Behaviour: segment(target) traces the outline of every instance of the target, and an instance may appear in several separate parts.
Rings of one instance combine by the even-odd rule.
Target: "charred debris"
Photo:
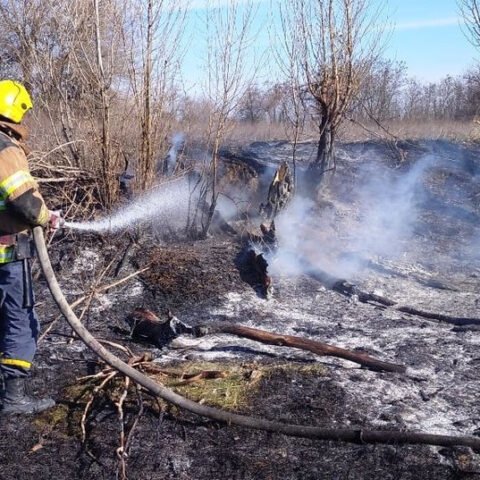
[[[246,242],[244,260],[251,273],[251,279],[256,287],[259,294],[268,300],[274,293],[274,280],[269,273],[268,258],[273,258],[279,243],[276,236],[275,219],[276,215],[284,209],[293,198],[295,181],[287,162],[282,162],[275,172],[268,188],[267,198],[265,202],[260,204],[259,210],[260,216],[266,220],[259,225],[260,233],[247,232],[243,237]],[[301,252],[291,252],[296,256],[296,260],[305,272],[326,287],[340,294],[357,300],[363,303],[369,303],[382,308],[392,308],[404,313],[459,326],[472,325],[480,327],[480,317],[464,317],[426,311],[409,305],[399,305],[396,301],[381,295],[363,290],[349,280],[337,277],[321,269],[317,266],[312,266]],[[427,283],[431,288],[448,289],[442,282],[433,280]]]
[[[366,355],[308,339],[264,331],[224,322],[217,324],[190,326],[181,321],[169,310],[159,316],[148,309],[137,309],[127,317],[131,336],[146,340],[161,348],[168,344],[177,337],[184,334],[200,337],[212,334],[230,334],[264,343],[307,350],[320,355],[331,355],[350,360],[373,370],[406,373],[406,366],[382,361]],[[259,225],[257,229],[247,229],[240,234],[218,211],[215,217],[215,224],[222,231],[238,237],[243,247],[237,258],[237,266],[243,274],[242,279],[252,286],[260,297],[268,301],[275,293],[275,279],[269,271],[269,260],[275,258],[278,247],[275,222],[277,215],[284,210],[293,199],[295,192],[295,179],[287,162],[283,160],[273,172],[264,201],[260,202],[258,213]],[[353,300],[383,309],[391,309],[414,316],[467,328],[480,328],[480,318],[449,315],[443,313],[431,312],[409,305],[402,305],[392,299],[374,292],[365,291],[350,281],[336,276],[311,264],[300,252],[294,252],[296,260],[306,274],[320,283],[326,288]],[[256,177],[260,174],[265,176],[266,165],[250,156],[240,158],[229,151],[223,151],[223,159],[226,164],[225,170],[231,175],[237,168],[249,170],[249,174]],[[431,280],[428,284],[433,288],[446,289],[450,288],[439,281]],[[240,165],[245,158],[245,165]]]
[[[242,279],[253,288],[266,303],[277,294],[275,288],[275,275],[270,272],[270,264],[279,250],[277,218],[293,201],[296,181],[287,162],[277,161],[274,168],[255,157],[247,157],[247,161],[233,153],[224,152],[224,180],[239,170],[251,179],[268,178],[257,212],[249,214],[247,223],[232,220],[218,212],[212,227],[222,234],[234,240],[241,249],[222,247],[223,259],[233,259]],[[305,337],[258,329],[231,322],[198,321],[190,325],[172,309],[161,312],[146,308],[138,308],[129,314],[121,311],[127,327],[117,330],[123,340],[132,338],[162,348],[167,347],[181,335],[199,339],[213,335],[232,335],[265,344],[307,351],[320,356],[334,356],[354,362],[364,368],[377,372],[387,372],[400,376],[408,374],[405,364],[389,362],[380,351],[372,355],[357,347],[349,349]],[[293,252],[304,273],[327,289],[353,301],[371,305],[376,309],[397,311],[413,316],[474,330],[480,326],[480,318],[432,312],[413,306],[402,304],[381,293],[360,287],[350,280],[324,270],[313,264],[301,251]],[[123,281],[136,277],[145,282],[167,282],[172,276],[171,289],[183,281],[189,289],[189,278],[179,279],[199,271],[203,285],[211,284],[212,291],[218,287],[213,278],[220,273],[220,268],[205,268],[201,258],[179,247],[178,256],[184,263],[176,264],[178,272],[167,271],[161,276],[155,278],[156,266],[153,256],[146,262],[135,264],[137,271],[122,278],[122,273],[138,242],[135,232],[130,232],[130,239],[114,269],[115,277],[110,284],[96,287],[96,292],[110,290]],[[461,445],[477,449],[479,440],[474,436],[457,437],[445,435],[441,439],[434,435],[409,432],[387,431],[383,433],[360,429],[330,429],[328,434],[316,431],[317,438],[327,438],[363,444],[371,441],[377,443],[424,443],[438,445]],[[103,365],[101,370],[88,377],[87,381],[96,380],[94,392],[82,415],[82,429],[84,441],[88,435],[89,412],[100,389],[119,377]],[[111,346],[124,352],[129,358],[129,363],[142,371],[169,376],[170,372],[154,363],[151,355],[137,356],[127,347],[111,342]],[[206,368],[199,372],[181,376],[179,382],[183,384],[222,378],[227,374],[221,370]],[[122,425],[126,398],[130,385],[126,380],[121,387],[120,397],[114,394]],[[129,435],[125,431],[118,458],[125,464],[127,460],[123,455],[133,434],[134,426]],[[448,282],[431,280],[429,284],[433,289],[452,289]],[[87,311],[95,292],[85,296],[78,302],[87,302]],[[160,264],[168,264],[172,259],[171,250],[163,253],[169,258]],[[360,153],[353,146],[352,155]],[[193,264],[193,269],[184,268]],[[289,434],[287,430],[277,430]]]
[[[274,259],[279,246],[276,229],[276,218],[293,201],[296,184],[303,184],[308,193],[313,194],[306,186],[311,183],[311,172],[307,165],[294,166],[294,175],[287,160],[266,160],[264,150],[273,147],[268,143],[253,144],[244,150],[221,149],[220,186],[226,189],[233,183],[236,189],[245,187],[259,204],[257,211],[252,212],[251,207],[256,201],[249,202],[249,211],[243,210],[241,226],[225,218],[219,210],[215,211],[212,230],[237,239],[242,249],[237,253],[235,262],[243,280],[254,288],[258,296],[268,301],[275,293],[275,279],[269,270],[269,262]],[[188,326],[167,309],[163,320],[147,309],[138,309],[127,317],[131,335],[145,339],[160,347],[166,345],[179,335],[186,334],[198,337],[212,333],[224,333],[253,338],[257,341],[290,347],[303,348],[322,355],[337,355],[373,369],[400,372],[405,372],[405,367],[355,354],[346,350],[318,342],[228,324]],[[312,264],[301,251],[291,252],[303,272],[326,288],[353,300],[383,309],[391,309],[414,316],[467,328],[480,328],[480,318],[449,315],[428,311],[409,305],[404,305],[384,295],[364,290],[347,279],[339,277]],[[184,168],[185,140],[183,136],[174,142],[165,159],[159,162],[158,171],[170,176]],[[424,156],[427,152],[436,153],[435,149],[442,149],[442,145],[426,142],[422,144],[405,142],[404,151],[410,150],[413,157]],[[138,241],[138,232],[129,232],[129,241],[115,269],[116,279]],[[134,178],[131,167],[127,162],[124,174],[120,179],[121,188],[128,190],[127,199],[131,198],[132,193],[130,187]],[[156,283],[154,263],[137,271],[135,275],[146,276]],[[389,152],[379,143],[361,145],[371,151],[377,149],[388,158]],[[432,288],[449,289],[448,285],[434,279],[427,282]],[[289,142],[274,142],[276,150],[290,149]],[[394,168],[409,168],[411,161],[405,153],[404,165],[395,164]],[[354,144],[351,148],[350,155],[365,154]],[[469,172],[474,166],[475,162],[467,158]],[[205,277],[202,281],[210,283],[213,279]],[[208,205],[200,205],[200,209],[208,209]],[[320,204],[325,201],[318,194]],[[309,146],[301,144],[299,150]],[[268,184],[262,188],[261,183]]]

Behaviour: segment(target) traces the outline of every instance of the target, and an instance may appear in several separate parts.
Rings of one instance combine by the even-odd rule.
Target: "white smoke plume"
[[[185,142],[185,138],[184,134],[179,132],[174,134],[171,140],[171,146],[165,158],[164,171],[165,176],[171,176],[175,170],[177,162],[178,153],[183,147]]]
[[[395,258],[405,252],[416,225],[418,217],[418,203],[422,200],[423,190],[422,180],[426,171],[433,165],[434,159],[431,155],[420,160],[407,172],[403,174],[382,167],[378,164],[366,166],[357,182],[351,186],[352,197],[349,202],[339,199],[335,200],[332,206],[320,210],[313,202],[297,195],[291,205],[277,217],[276,230],[280,249],[270,261],[270,272],[274,274],[297,274],[312,268],[320,269],[341,278],[358,277],[366,261],[379,257]]]

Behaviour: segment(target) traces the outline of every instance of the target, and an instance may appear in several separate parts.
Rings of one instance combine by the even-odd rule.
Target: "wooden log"
[[[398,311],[434,320],[459,326],[465,326],[469,325],[474,326],[480,326],[480,318],[470,317],[460,317],[449,315],[431,312],[424,311],[410,306],[395,306],[394,308]]]
[[[222,333],[229,334],[257,341],[261,343],[279,346],[297,348],[311,352],[321,356],[334,356],[348,360],[377,371],[386,371],[400,373],[405,373],[407,368],[403,365],[395,364],[388,362],[382,361],[363,353],[354,352],[343,348],[334,346],[321,342],[295,336],[278,334],[254,328],[228,323],[194,327],[194,331],[197,336]]]
[[[459,326],[475,325],[480,326],[480,318],[472,317],[459,317],[451,315],[425,311],[408,305],[400,305],[392,299],[364,291],[346,280],[335,277],[317,268],[313,269],[307,269],[310,276],[318,281],[328,288],[348,297],[356,296],[361,303],[372,303],[384,307],[389,307],[401,312],[437,321]],[[301,264],[306,265],[306,260],[303,259]]]
[[[213,334],[221,333],[234,335],[267,344],[286,347],[297,348],[314,353],[321,356],[334,356],[346,359],[377,371],[387,371],[399,373],[406,373],[406,366],[379,360],[366,354],[352,351],[320,342],[296,336],[283,335],[245,326],[227,323],[208,325],[201,325],[192,327],[183,323],[168,311],[161,320],[155,313],[145,309],[137,309],[127,317],[127,321],[132,329],[132,335],[140,337],[149,341],[160,347],[164,346],[181,334],[191,334],[198,337]]]

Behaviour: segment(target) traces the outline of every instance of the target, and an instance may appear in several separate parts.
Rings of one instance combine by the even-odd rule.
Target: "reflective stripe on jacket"
[[[2,264],[10,262],[14,260],[15,258],[15,246],[9,245],[0,245],[0,264]]]
[[[27,184],[36,184],[33,178],[28,171],[20,170],[0,182],[0,196],[4,201],[10,196],[18,189]]]

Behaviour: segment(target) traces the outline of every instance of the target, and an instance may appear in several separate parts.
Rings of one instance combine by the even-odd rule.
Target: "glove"
[[[49,228],[54,231],[58,229],[63,227],[65,222],[64,218],[62,216],[62,212],[61,210],[58,210],[54,211],[50,211],[49,224]]]

